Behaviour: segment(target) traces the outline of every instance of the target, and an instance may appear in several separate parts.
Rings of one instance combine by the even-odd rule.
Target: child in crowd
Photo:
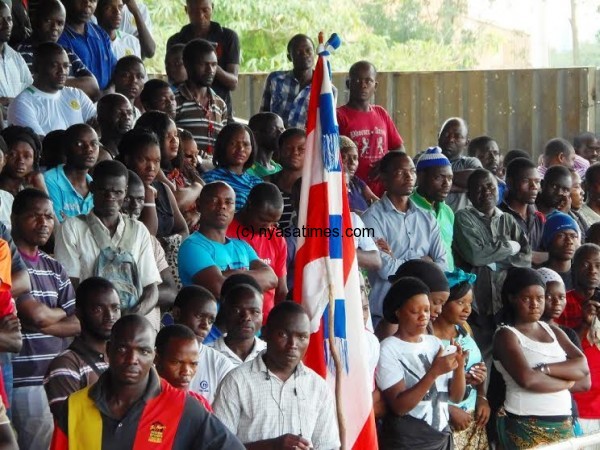
[[[359,214],[365,211],[371,203],[379,199],[372,191],[365,182],[355,175],[358,167],[358,149],[355,143],[349,138],[345,136],[340,136],[340,151],[343,165],[344,173],[348,191],[348,197],[350,210]]]
[[[426,334],[430,316],[429,288],[416,277],[402,278],[392,285],[383,302],[383,315],[388,322],[398,324],[398,332],[381,342],[381,352],[376,374],[376,382],[387,404],[388,412],[383,420],[380,439],[380,449],[452,449],[452,436],[449,425],[448,399],[457,403],[463,399],[465,388],[465,375],[464,368],[466,355],[458,344],[454,348],[455,352],[444,356],[442,343],[437,337]]]

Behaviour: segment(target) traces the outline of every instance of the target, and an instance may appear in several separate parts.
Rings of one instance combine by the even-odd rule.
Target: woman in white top
[[[516,268],[509,271],[502,289],[502,299],[504,311],[504,323],[495,334],[493,348],[494,364],[506,382],[506,395],[503,408],[498,412],[497,425],[499,440],[504,450],[529,448],[567,439],[573,436],[570,389],[579,380],[587,376],[589,371],[585,357],[558,327],[540,321],[545,305],[545,282],[535,270],[526,268]]]

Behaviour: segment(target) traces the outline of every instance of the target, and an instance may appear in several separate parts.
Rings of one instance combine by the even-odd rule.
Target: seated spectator
[[[481,163],[483,168],[489,171],[497,178],[499,197],[499,205],[503,202],[506,189],[506,184],[500,177],[501,164],[500,163],[501,156],[498,144],[494,139],[488,136],[479,136],[471,140],[468,145],[468,156],[477,158]]]
[[[156,178],[160,169],[161,153],[158,137],[151,131],[140,128],[135,128],[124,135],[119,145],[119,156],[127,168],[136,173],[143,181],[147,192],[153,192],[153,196],[144,205],[140,219],[147,226],[149,231],[159,239],[178,234],[184,239],[189,233],[184,219],[178,207],[174,196],[170,188]]]
[[[134,120],[133,107],[129,100],[122,94],[113,93],[103,96],[99,101],[97,107],[100,141],[102,145],[99,156],[99,161],[118,158],[118,147],[123,135],[133,128]]]
[[[170,310],[177,294],[177,283],[176,279],[177,271],[177,267],[170,267],[163,249],[159,241],[154,235],[150,235],[153,252],[158,270],[162,281],[158,286],[158,301],[155,307],[146,317],[154,327],[157,332],[160,330],[161,310]],[[127,193],[121,209],[122,214],[134,220],[138,220],[144,207],[146,192],[145,186],[139,176],[134,172],[129,170]]]
[[[585,183],[584,181],[586,202],[579,210],[579,214],[583,221],[586,227],[590,228],[595,223],[600,221],[600,164],[594,163],[588,169],[585,174]]]
[[[7,117],[7,108],[15,97],[33,83],[33,79],[22,56],[8,45],[13,24],[11,8],[5,2],[0,2],[0,19],[3,25],[0,31],[0,53],[3,69],[0,73],[0,119]]]
[[[536,203],[537,208],[543,215],[547,216],[564,205],[568,204],[572,185],[572,178],[569,169],[563,165],[553,166],[547,170],[541,183],[541,190],[537,198]]]
[[[108,367],[108,361],[105,354],[107,344],[114,323],[121,317],[120,302],[118,294],[113,284],[104,278],[96,277],[91,277],[81,282],[76,291],[75,308],[75,314],[81,324],[81,331],[66,350],[61,353],[49,364],[44,380],[44,386],[51,412],[55,418],[59,417],[59,412],[70,394],[93,384],[97,381],[99,377]]]
[[[188,130],[178,129],[179,133],[180,143],[183,151],[183,155],[184,163],[190,167],[194,169],[196,174],[200,174],[204,172],[203,165],[203,161],[199,154],[199,150],[196,143],[193,138],[193,136]]]
[[[380,357],[376,374],[376,381],[389,410],[383,420],[380,438],[380,442],[384,448],[396,448],[400,449],[421,448],[441,449],[452,448],[452,435],[449,425],[448,401],[461,402],[465,392],[465,362],[466,354],[458,345],[455,353],[442,357],[443,345],[439,339],[426,333],[429,317],[429,288],[417,278],[403,277],[394,284],[386,295],[383,304],[383,315],[388,322],[398,324],[398,331],[381,343]]]
[[[410,197],[415,204],[432,215],[437,221],[446,250],[447,267],[449,271],[454,271],[454,261],[452,250],[454,219],[454,213],[445,201],[451,190],[453,174],[450,162],[442,153],[440,147],[431,147],[420,157],[416,167],[417,173],[417,187]]]
[[[70,64],[65,50],[58,44],[49,42],[38,45],[35,50],[32,68],[34,79],[33,85],[28,87],[15,98],[8,110],[8,123],[14,125],[27,126],[33,129],[38,135],[42,136],[55,129],[65,129],[72,125],[87,122],[96,116],[96,107],[85,93],[81,89],[65,86],[66,78]]]
[[[159,79],[151,79],[146,82],[139,96],[140,101],[145,111],[161,111],[165,113],[173,120],[175,120],[175,115],[177,103],[176,103],[174,95],[168,83]]]
[[[269,74],[265,83],[260,110],[262,112],[273,112],[283,119],[285,128],[296,127],[304,129],[306,124],[308,104],[315,60],[315,49],[313,41],[307,35],[297,34],[291,38],[287,45],[287,58],[293,64],[293,69],[289,71],[276,71]]]
[[[18,126],[10,126],[0,133],[6,142],[8,149],[6,156],[6,163],[0,173],[0,189],[7,191],[14,196],[21,190],[28,187],[33,187],[41,190],[47,192],[44,179],[39,170],[39,163],[41,148],[41,143],[38,137],[31,128]]]
[[[112,51],[110,39],[107,33],[92,21],[96,5],[96,1],[90,6],[86,0],[64,0],[66,12],[66,25],[62,34],[57,42],[64,47],[74,52],[95,76],[101,90],[106,89],[110,82],[117,59]]]
[[[188,393],[195,398],[204,406],[207,411],[212,412],[212,408],[207,400],[201,395],[193,391],[189,390],[191,382],[197,372],[199,360],[199,345],[193,331],[184,325],[175,324],[165,327],[158,332],[155,344],[155,356],[154,365],[159,376],[164,379],[172,386]]]
[[[128,56],[135,56],[141,59],[142,55],[141,48],[139,39],[135,36],[119,29],[122,21],[122,13],[124,6],[123,0],[98,0],[95,14],[98,24],[109,36],[111,43],[111,48],[118,62],[122,58]]]
[[[233,118],[233,112],[230,92],[236,89],[238,81],[238,75],[240,59],[240,45],[237,33],[229,28],[222,27],[219,23],[212,21],[213,5],[213,0],[186,0],[186,10],[190,23],[186,25],[177,33],[171,36],[167,42],[167,49],[177,44],[186,44],[192,40],[200,38],[212,43],[216,51],[218,64],[213,85],[213,88],[218,96],[225,101],[229,118]],[[186,70],[190,73],[186,65]]]
[[[66,159],[66,163],[60,165],[45,172],[44,177],[48,192],[51,199],[56,217],[62,223],[66,218],[89,213],[93,206],[93,200],[90,188],[92,178],[89,173],[97,162],[99,150],[99,142],[95,130],[88,125],[80,124],[69,127],[66,131],[63,138]]]
[[[574,255],[581,243],[581,234],[579,228],[574,220],[569,216],[563,213],[557,211],[548,217],[543,229],[542,244],[548,253],[548,260],[544,263],[544,267],[551,269],[560,275],[567,290],[571,290],[573,288],[571,267]]]
[[[182,147],[180,143],[179,131],[176,127],[174,121],[165,113],[158,111],[148,111],[142,115],[136,124],[135,128],[145,129],[156,133],[160,146],[160,170],[157,174],[157,180],[161,181],[171,188],[180,211],[195,210],[195,203],[203,187],[204,183],[197,173],[190,166],[185,163]]]
[[[235,122],[224,127],[217,137],[213,159],[214,168],[201,176],[206,183],[221,181],[228,183],[233,189],[236,195],[235,211],[241,210],[246,203],[249,192],[256,185],[262,183],[261,179],[248,173],[248,169],[254,164],[257,152],[257,146],[252,131],[246,126]]]
[[[486,425],[490,416],[490,407],[487,400],[485,383],[487,374],[487,370],[478,346],[466,327],[466,322],[472,311],[473,295],[472,285],[475,280],[474,274],[467,274],[459,269],[455,272],[448,273],[450,288],[450,296],[445,304],[440,315],[433,323],[433,334],[440,340],[445,347],[451,344],[458,344],[466,354],[465,377],[466,385],[465,394],[461,402],[449,402],[449,414],[455,448],[459,450],[474,449],[488,449],[488,441],[486,433]]]
[[[273,156],[278,149],[278,141],[280,136],[285,129],[281,118],[273,113],[265,112],[256,114],[250,118],[248,125],[254,135],[257,147],[256,159],[254,163],[247,172],[251,175],[268,180],[273,175],[281,170],[281,165],[273,160]]]
[[[166,381],[161,379],[152,367],[155,356],[155,334],[149,321],[135,314],[120,318],[113,327],[107,349],[109,367],[100,377],[97,383],[70,396],[57,417],[51,450],[65,450],[72,447],[75,440],[80,448],[109,448],[145,446],[147,437],[162,436],[161,445],[166,448],[195,449],[208,449],[212,447],[240,450],[244,448],[228,430],[193,397],[173,387]],[[102,430],[112,430],[119,422],[129,426],[118,433],[108,432],[89,433],[89,429]],[[125,403],[117,405],[110,401],[111,398],[119,398]],[[131,370],[131,355],[135,355],[136,369]],[[157,422],[161,425],[157,430]]]
[[[155,53],[156,45],[152,35],[153,25],[151,17],[148,8],[144,2],[140,0],[127,0],[122,12],[122,19],[119,27],[121,31],[132,35],[138,38],[140,43],[142,54],[142,58],[152,58]]]
[[[31,16],[33,34],[20,44],[17,49],[27,64],[32,74],[34,74],[33,63],[35,47],[41,43],[50,42],[56,43],[61,35],[65,26],[66,14],[63,4],[58,0],[47,0],[40,3],[32,17]],[[66,49],[67,56],[69,60],[70,64],[68,75],[64,84],[66,86],[80,89],[88,95],[92,100],[97,100],[100,94],[98,83],[92,74],[72,50]]]
[[[544,309],[546,284],[543,279],[535,270],[527,268],[516,268],[510,271],[502,288],[502,300],[504,311],[504,325],[495,333],[493,350],[494,364],[506,382],[506,398],[504,402],[504,412],[499,413],[497,420],[498,437],[503,448],[529,448],[573,438],[571,399],[569,391],[576,382],[590,375],[584,355],[558,327],[546,323],[540,320]]]
[[[497,323],[495,317],[502,305],[499,289],[511,267],[531,267],[531,248],[525,234],[512,215],[503,212],[496,207],[498,195],[496,177],[484,169],[476,169],[468,179],[468,197],[473,206],[464,208],[456,213],[454,227],[454,238],[455,260],[459,268],[478,275],[473,288],[477,315],[473,315],[470,322],[475,339],[488,365],[490,361],[493,332]]]
[[[221,312],[227,333],[210,345],[228,358],[235,367],[253,360],[266,348],[266,343],[256,336],[263,324],[263,295],[258,288],[250,284],[240,284],[229,289],[223,300]]]
[[[584,315],[584,306],[587,310],[587,302],[596,308],[600,307],[599,295],[600,281],[600,248],[597,244],[587,243],[580,246],[576,251],[573,258],[571,269],[572,273],[573,289],[567,290],[567,304],[561,316],[556,320],[557,324],[565,326],[573,329],[581,335],[580,331],[586,326],[583,321]]]
[[[376,67],[368,61],[358,61],[350,67],[346,86],[349,90],[349,98],[347,103],[336,110],[340,134],[349,137],[356,145],[358,156],[358,167],[355,172],[359,178],[365,181],[377,196],[381,196],[383,192],[381,185],[372,179],[371,173],[376,164],[388,151],[397,150],[404,150],[403,141],[391,117],[382,106],[370,104],[378,85]]]
[[[197,206],[200,214],[199,229],[182,242],[179,252],[179,273],[183,286],[195,284],[207,288],[217,299],[220,295],[222,284],[229,276],[242,271],[256,279],[263,292],[276,287],[278,282],[277,277],[269,266],[260,260],[252,247],[242,240],[226,238],[226,231],[234,216],[235,192],[226,182],[216,182],[205,185],[198,199]]]
[[[165,71],[172,90],[176,92],[179,86],[186,81],[188,77],[183,60],[183,51],[185,47],[185,44],[176,44],[166,49],[165,57]]]
[[[467,150],[468,142],[468,130],[466,122],[461,118],[454,117],[445,121],[441,128],[438,138],[438,146],[442,149],[442,153],[448,158],[451,163],[453,174],[453,182],[451,190],[447,197],[446,202],[452,209],[455,213],[469,205],[469,201],[467,197],[467,182],[470,175],[474,169],[482,168],[481,162],[476,158],[462,155]]]
[[[572,186],[570,194],[570,206],[569,215],[576,221],[582,232],[582,236],[586,236],[588,228],[580,213],[581,208],[584,205],[585,193],[582,186],[583,182],[579,174],[573,169],[570,170],[572,181]]]
[[[271,310],[276,304],[285,300],[288,293],[286,277],[287,246],[284,237],[277,233],[277,227],[283,208],[283,200],[277,187],[270,183],[261,183],[251,190],[246,204],[235,216],[229,225],[226,234],[229,238],[242,240],[248,243],[256,252],[259,258],[273,270],[278,279],[276,288],[264,291],[264,298],[262,308],[263,323],[266,321]]]
[[[600,144],[597,137],[594,133],[588,132],[583,132],[574,138],[573,146],[575,151],[577,155],[584,159],[588,161],[590,165],[600,161],[599,157],[600,155]]]
[[[56,236],[55,251],[56,258],[64,265],[72,283],[76,286],[83,280],[91,276],[102,276],[107,272],[111,274],[113,283],[119,282],[118,290],[121,301],[122,311],[131,313],[148,314],[156,305],[158,298],[157,286],[161,281],[152,250],[149,232],[143,224],[121,215],[120,211],[127,192],[128,171],[124,165],[117,161],[102,161],[94,167],[94,180],[90,186],[94,199],[94,207],[86,216],[69,218],[64,221]],[[106,260],[107,252],[117,252],[126,261],[134,260],[135,264],[128,262],[116,267]]]
[[[25,2],[22,0],[7,0],[3,2],[10,6],[11,8],[13,18],[12,23],[13,26],[9,43],[14,49],[25,39],[30,36],[32,31],[28,11],[29,2]]]
[[[386,248],[379,247],[383,266],[377,271],[370,271],[368,275],[371,286],[370,303],[374,326],[382,319],[383,299],[390,286],[388,277],[396,273],[397,269],[405,262],[412,259],[426,259],[434,262],[445,270],[447,266],[447,257],[440,230],[435,217],[414,204],[410,197],[414,189],[416,178],[416,172],[412,159],[403,152],[395,151],[386,154],[381,161],[381,180],[386,190],[385,194],[364,213],[363,219],[366,226],[373,229],[376,237],[386,240]]]
[[[76,336],[80,331],[80,324],[75,314],[75,293],[64,267],[57,261],[39,249],[47,243],[52,234],[54,226],[54,216],[51,200],[45,193],[36,189],[26,189],[16,194],[12,212],[12,236],[27,267],[32,287],[32,298],[17,301],[17,310],[24,327],[22,336],[23,346],[18,355],[14,356],[12,362],[14,374],[13,387],[12,416],[20,447],[35,450],[45,450],[49,447],[52,435],[53,421],[43,386],[43,378],[51,361],[67,346],[67,339]]]
[[[115,92],[123,95],[131,102],[133,113],[133,120],[134,126],[136,121],[140,116],[141,112],[135,105],[143,88],[146,77],[146,70],[142,60],[138,56],[130,55],[119,59],[115,67],[113,74],[112,81],[114,85]]]
[[[184,325],[192,330],[196,336],[198,347],[198,360],[197,371],[190,381],[189,390],[201,395],[212,405],[219,385],[227,373],[234,368],[233,362],[219,351],[207,346],[204,342],[209,333],[217,315],[217,302],[214,296],[207,290],[199,286],[186,286],[177,295],[173,308],[173,317],[176,324]]]
[[[293,302],[282,302],[272,310],[264,330],[264,337],[267,344],[266,350],[247,364],[243,364],[229,373],[221,384],[213,407],[216,415],[248,448],[257,448],[260,444],[265,448],[301,448],[338,449],[340,445],[333,395],[326,382],[301,362],[308,347],[310,336],[310,325],[308,316],[302,306]],[[262,395],[270,391],[273,395]],[[276,428],[273,423],[280,423]],[[280,401],[286,402],[283,406]]]
[[[66,130],[55,130],[45,135],[42,141],[42,152],[40,158],[40,167],[42,172],[57,167],[58,165],[67,163],[63,144],[64,135]]]
[[[361,215],[368,207],[371,203],[380,199],[371,190],[363,180],[356,175],[357,168],[359,164],[358,159],[358,153],[356,145],[351,139],[345,136],[340,136],[340,149],[345,179],[347,185],[349,206],[351,211]]]
[[[502,211],[511,215],[526,235],[532,249],[532,262],[539,265],[547,260],[548,254],[542,250],[541,242],[543,226],[546,219],[542,213],[536,210],[535,203],[540,187],[541,180],[535,164],[530,159],[518,157],[512,160],[506,169],[506,178],[507,190],[503,202],[498,206]]]
[[[211,88],[216,74],[218,65],[216,52],[211,43],[202,39],[194,39],[185,46],[182,57],[187,74],[187,80],[180,84],[175,95],[177,104],[176,113],[176,120],[177,126],[186,129],[192,133],[202,153],[212,154],[215,146],[215,141],[223,126],[227,122],[228,112],[225,102]]]
[[[294,210],[291,199],[292,186],[302,175],[305,151],[306,135],[304,130],[297,128],[289,128],[280,135],[278,142],[278,162],[282,165],[282,170],[271,177],[271,181],[278,186],[282,194],[284,205],[281,219],[278,226],[282,229],[287,228],[290,224],[291,217]]]
[[[579,172],[581,172],[581,176],[584,176],[586,171],[589,166],[589,162],[576,154],[574,149],[570,142],[562,138],[554,138],[546,143],[542,157],[542,163],[538,168],[540,175],[544,178],[546,172],[550,167],[557,166],[563,166],[567,168],[573,168]]]

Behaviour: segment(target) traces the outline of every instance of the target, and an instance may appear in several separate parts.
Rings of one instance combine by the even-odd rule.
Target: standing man
[[[440,230],[435,217],[417,206],[410,198],[414,190],[416,178],[416,171],[413,161],[405,152],[394,151],[386,154],[381,161],[381,180],[386,190],[381,199],[369,207],[362,217],[366,227],[374,229],[376,242],[383,238],[388,244],[384,247],[379,244],[382,267],[376,271],[369,271],[368,275],[372,288],[369,299],[374,326],[383,316],[383,300],[390,286],[388,277],[395,274],[398,268],[405,262],[412,259],[423,259],[437,263],[443,270],[447,270],[447,256]]]
[[[141,48],[139,39],[135,36],[119,29],[122,21],[124,5],[123,0],[98,0],[98,3],[95,14],[99,26],[109,35],[112,50],[118,62],[121,57],[134,55],[141,59],[142,55]]]
[[[106,347],[113,325],[121,316],[119,296],[112,283],[104,278],[96,277],[90,277],[82,282],[76,290],[75,313],[81,325],[81,333],[74,339],[69,348],[54,358],[48,367],[44,380],[44,387],[52,414],[56,418],[69,395],[95,383],[99,377],[108,367],[108,361],[106,357]]]
[[[450,194],[448,196],[446,202],[452,209],[455,213],[469,205],[469,201],[467,197],[467,181],[470,175],[475,169],[482,168],[481,162],[477,158],[463,155],[468,146],[468,128],[466,122],[461,118],[455,117],[447,120],[442,126],[438,138],[438,145],[442,150],[443,154],[448,158],[451,164],[453,173],[453,183]]]
[[[331,391],[323,379],[302,363],[310,338],[310,325],[308,316],[302,306],[293,302],[283,302],[275,307],[268,319],[264,332],[267,348],[249,363],[241,365],[226,376],[220,386],[214,405],[215,415],[243,442],[247,449],[273,448],[282,449],[338,449],[340,445],[335,409],[335,403]]]
[[[96,107],[89,98],[81,89],[65,86],[69,71],[70,63],[65,50],[58,43],[46,42],[37,46],[34,52],[33,66],[34,80],[33,85],[28,87],[15,98],[8,109],[8,124],[31,127],[37,135],[44,136],[53,130],[65,129],[72,125],[87,122],[96,116]]]
[[[585,172],[589,166],[589,162],[581,156],[577,155],[573,146],[570,142],[562,138],[554,138],[549,141],[545,145],[542,157],[542,164],[537,168],[540,174],[543,178],[547,170],[554,166],[563,166],[569,169],[573,168],[579,173],[582,178],[585,176]]]
[[[6,109],[15,97],[28,86],[33,82],[33,80],[26,63],[20,54],[11,48],[8,44],[11,34],[13,23],[11,9],[6,3],[0,1],[0,69],[0,107],[0,114],[6,119]]]
[[[97,5],[97,0],[64,0],[67,23],[58,41],[60,45],[71,50],[76,53],[89,70],[94,74],[101,90],[105,90],[109,85],[113,69],[117,60],[112,50],[109,36],[102,28],[91,21]]]
[[[216,70],[214,82],[212,86],[217,95],[224,100],[227,107],[226,119],[233,119],[233,112],[230,93],[237,88],[240,57],[240,47],[238,35],[233,30],[223,27],[218,23],[211,20],[213,11],[213,0],[186,0],[186,10],[190,23],[182,28],[179,32],[170,37],[167,42],[167,49],[177,44],[186,44],[192,40],[200,38],[210,42],[216,53],[218,63]]]
[[[203,39],[195,39],[187,43],[183,51],[183,61],[188,77],[186,81],[180,85],[175,98],[177,104],[175,121],[177,126],[185,129],[192,133],[200,151],[209,154],[213,153],[216,137],[227,121],[228,111],[226,104],[223,99],[216,94],[211,87],[216,75],[218,64],[217,55],[211,43]]]
[[[70,127],[66,130],[63,139],[66,161],[67,162],[45,172],[44,178],[49,195],[52,200],[54,211],[58,220],[62,223],[66,218],[89,213],[93,206],[93,199],[90,189],[91,178],[89,172],[97,162],[100,144],[96,133],[93,128],[85,124],[78,124]]]
[[[381,196],[383,192],[380,185],[373,180],[370,173],[374,166],[388,151],[397,150],[404,150],[403,141],[392,119],[384,108],[378,105],[372,105],[371,100],[377,88],[377,72],[373,64],[367,61],[358,61],[351,66],[346,84],[349,91],[349,99],[347,104],[337,108],[337,117],[340,135],[349,137],[356,144],[358,151],[358,167],[355,175],[366,182],[377,196]]]
[[[454,261],[452,250],[454,219],[454,214],[452,210],[445,202],[452,185],[453,175],[450,162],[442,153],[440,147],[431,147],[421,157],[416,165],[417,175],[417,189],[409,198],[418,206],[431,214],[436,220],[440,229],[441,236],[445,246],[448,271],[454,271]]]
[[[195,399],[161,379],[152,367],[155,356],[155,333],[150,323],[143,317],[133,314],[119,319],[113,326],[107,348],[110,365],[95,384],[71,395],[57,418],[51,450],[86,449],[109,449],[114,450],[140,448],[155,448],[179,450],[223,449],[240,450],[244,448],[235,436],[231,433]]]
[[[75,293],[64,267],[57,261],[39,249],[47,243],[52,233],[54,225],[54,216],[51,201],[45,192],[30,188],[19,192],[15,198],[11,216],[13,237],[28,270],[32,288],[32,299],[18,300],[17,311],[23,323],[23,346],[18,355],[13,358],[14,385],[12,409],[13,413],[13,423],[17,432],[19,446],[24,449],[37,450],[47,450],[52,437],[53,421],[42,382],[50,362],[68,346],[66,339],[76,336],[80,331],[80,324],[75,314]]]

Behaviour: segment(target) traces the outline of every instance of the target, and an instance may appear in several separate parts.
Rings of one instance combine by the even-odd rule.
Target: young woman
[[[151,233],[159,239],[179,234],[184,239],[188,234],[188,228],[178,207],[173,192],[162,182],[157,180],[157,176],[160,170],[161,155],[159,142],[155,134],[144,129],[135,128],[124,135],[119,145],[119,157],[128,168],[136,173],[143,181],[146,192],[145,206],[139,219],[145,223]]]
[[[236,196],[236,212],[240,210],[245,204],[250,191],[254,186],[263,182],[263,180],[246,172],[254,163],[257,151],[257,146],[251,130],[245,125],[237,123],[232,123],[225,126],[217,136],[213,158],[214,169],[204,173],[202,177],[205,182],[222,181],[226,182],[234,189]]]
[[[445,346],[450,345],[451,341],[457,342],[468,356],[466,364],[466,392],[462,401],[458,403],[450,403],[449,409],[450,417],[450,424],[453,431],[454,445],[457,450],[488,450],[488,442],[485,428],[490,416],[490,409],[486,396],[484,383],[487,373],[481,352],[466,327],[466,321],[471,313],[473,298],[472,284],[475,280],[475,275],[466,273],[459,269],[454,272],[448,274],[450,289],[450,295],[443,307],[442,312],[438,318],[433,324],[434,335],[440,339]]]
[[[360,214],[366,210],[370,204],[380,199],[373,192],[363,180],[355,175],[358,165],[358,150],[356,144],[349,138],[345,136],[340,136],[340,151],[344,168],[344,172],[348,189],[348,197],[350,210]]]
[[[558,327],[540,321],[544,310],[546,283],[537,271],[527,268],[514,268],[509,271],[501,292],[505,324],[498,329],[494,337],[493,348],[494,364],[504,379],[506,386],[506,394],[503,408],[498,412],[497,423],[498,437],[504,450],[528,448],[564,440],[574,436],[572,423],[571,398],[569,391],[575,383],[589,375],[587,363],[583,354]]]
[[[10,126],[5,129],[0,134],[4,139],[6,143],[7,149],[5,156],[5,164],[0,175],[0,189],[4,190],[15,196],[19,191],[28,187],[33,187],[41,190],[47,193],[47,189],[42,175],[39,171],[39,164],[41,152],[41,142],[38,137],[30,127]]]
[[[440,340],[434,336],[426,334],[430,316],[429,288],[416,277],[404,277],[395,282],[384,299],[383,314],[387,322],[399,324],[397,332],[383,341],[376,376],[376,381],[386,403],[388,411],[383,420],[380,443],[380,449],[408,449],[439,450],[452,448],[452,437],[449,427],[448,399],[457,402],[462,400],[465,390],[464,354],[460,346],[455,346],[455,352],[444,356],[444,349]]]

